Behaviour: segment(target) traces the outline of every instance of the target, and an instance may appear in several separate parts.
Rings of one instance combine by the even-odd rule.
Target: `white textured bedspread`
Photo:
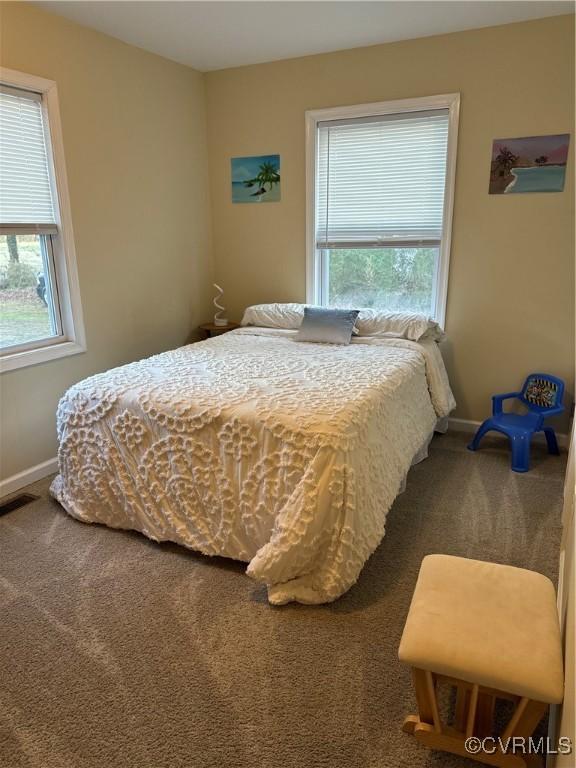
[[[246,328],[93,376],[72,387],[61,400],[58,411],[59,473],[51,492],[74,518],[118,528],[135,529],[157,541],[171,540],[208,555],[221,555],[248,562],[248,575],[267,585],[270,603],[322,603],[336,599],[354,584],[365,562],[383,538],[386,516],[415,455],[430,436],[438,419],[455,406],[437,345],[393,339],[355,339],[349,347],[294,342],[292,332]]]

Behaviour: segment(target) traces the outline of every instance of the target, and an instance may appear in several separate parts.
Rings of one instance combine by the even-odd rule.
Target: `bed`
[[[244,327],[213,339],[186,346],[88,378],[69,389],[58,406],[59,472],[51,487],[54,496],[70,515],[85,522],[139,531],[155,541],[173,541],[204,554],[224,556],[248,563],[247,574],[267,586],[269,603],[284,604],[293,601],[312,604],[334,601],[355,583],[365,562],[383,538],[387,514],[414,460],[424,452],[439,419],[444,419],[455,405],[437,343],[431,339],[417,342],[401,338],[355,338],[349,346],[298,343],[293,329]]]

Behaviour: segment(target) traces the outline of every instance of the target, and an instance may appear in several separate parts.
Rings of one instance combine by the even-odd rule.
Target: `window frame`
[[[78,275],[63,143],[57,87],[54,81],[2,67],[0,67],[0,82],[8,86],[41,94],[50,178],[58,234],[43,235],[51,260],[54,295],[54,310],[60,321],[60,335],[32,341],[0,349],[0,373],[81,353],[86,351],[86,343]],[[2,234],[19,234],[17,225],[11,233],[4,230]]]
[[[316,179],[318,155],[318,122],[351,119],[381,115],[444,109],[448,109],[448,139],[442,234],[439,250],[439,261],[433,288],[434,318],[441,326],[445,325],[454,199],[460,100],[460,93],[396,100],[305,111],[306,141],[306,302],[321,305],[325,299],[327,272],[323,266],[325,259],[324,250],[316,246]]]

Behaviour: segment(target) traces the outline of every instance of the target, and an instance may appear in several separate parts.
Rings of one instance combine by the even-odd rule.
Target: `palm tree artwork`
[[[551,192],[562,192],[564,185],[570,134],[559,134],[501,139],[494,139],[492,147],[489,190],[489,194],[509,194]]]
[[[232,158],[232,202],[276,202],[280,200],[280,155],[275,155],[260,156],[239,158]]]

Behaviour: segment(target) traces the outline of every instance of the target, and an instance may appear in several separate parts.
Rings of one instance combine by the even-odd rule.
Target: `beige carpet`
[[[556,579],[564,457],[547,457],[543,448],[535,447],[533,471],[525,475],[511,473],[504,443],[493,443],[476,455],[466,451],[463,437],[435,437],[429,459],[411,470],[406,492],[398,498],[389,516],[386,538],[365,568],[357,585],[336,603],[327,606],[270,608],[263,588],[245,577],[241,564],[200,556],[173,545],[157,545],[137,534],[86,525],[69,518],[47,495],[46,480],[27,489],[43,494],[40,500],[0,518],[0,767],[5,768],[369,768],[469,767],[477,764],[426,750],[399,730],[404,716],[414,708],[408,671],[397,662],[396,651],[422,556],[434,551],[530,567]]]

